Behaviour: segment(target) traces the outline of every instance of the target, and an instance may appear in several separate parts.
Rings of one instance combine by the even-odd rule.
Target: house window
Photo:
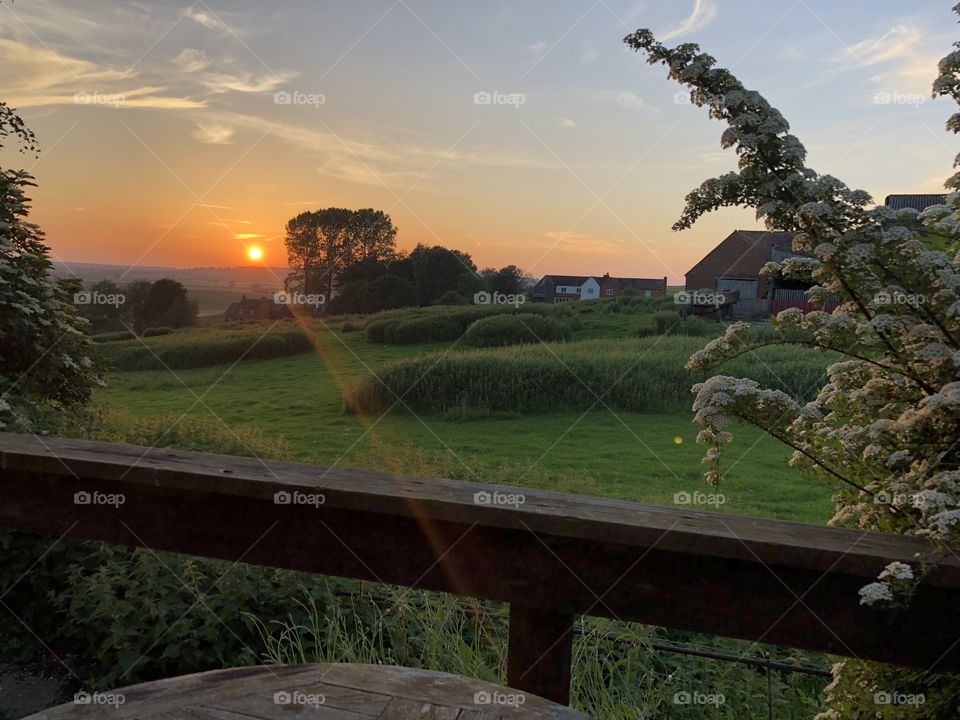
[[[239,316],[242,317],[244,316],[244,311],[241,307],[238,312],[239,312]]]
[[[613,296],[614,293],[612,288],[607,288],[605,291],[606,296]]]
[[[593,295],[594,293],[594,289],[592,288],[588,288],[587,290],[587,294],[589,295]]]
[[[644,291],[644,296],[647,297],[652,297],[652,290],[648,289]]]
[[[581,287],[577,287],[575,290],[576,293],[579,294],[582,292],[582,288]]]

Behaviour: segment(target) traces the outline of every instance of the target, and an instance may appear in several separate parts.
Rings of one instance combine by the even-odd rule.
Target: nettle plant
[[[774,317],[775,340],[759,339],[746,323],[736,323],[688,360],[689,368],[708,372],[763,345],[801,345],[839,353],[844,359],[829,366],[826,381],[813,402],[801,403],[781,391],[765,389],[753,380],[717,375],[694,387],[696,420],[703,428],[697,440],[708,445],[705,480],[714,486],[721,481],[721,451],[732,439],[728,424],[735,418],[763,429],[795,450],[791,464],[840,484],[832,524],[923,536],[931,541],[931,553],[913,566],[894,562],[860,592],[862,603],[881,606],[906,603],[917,578],[957,543],[960,531],[960,253],[960,172],[944,183],[951,191],[944,203],[919,212],[872,206],[870,195],[805,166],[806,151],[781,114],[756,92],[750,90],[693,43],[667,49],[646,29],[624,38],[628,45],[646,54],[649,64],[665,63],[671,78],[691,88],[690,101],[726,124],[721,146],[736,149],[739,170],[706,181],[690,193],[674,230],[688,229],[701,215],[726,206],[753,207],[768,228],[795,232],[793,249],[802,255],[765,266],[764,275],[813,282],[808,296],[815,308],[841,300],[834,311],[788,309]],[[932,95],[960,99],[960,42],[941,62]],[[960,112],[945,124],[954,133],[960,131]]]

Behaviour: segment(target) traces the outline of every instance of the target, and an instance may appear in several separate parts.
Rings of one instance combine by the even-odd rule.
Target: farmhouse
[[[253,298],[249,299],[244,295],[241,300],[231,304],[224,313],[224,321],[265,320],[273,320],[293,317],[288,305],[278,303],[271,299],[264,297],[257,299]]]
[[[760,276],[760,271],[767,262],[780,261],[794,255],[792,251],[792,232],[735,230],[685,274],[685,290],[692,291],[707,289],[715,289],[719,291],[739,291],[739,299],[730,308],[731,315],[740,317],[769,313],[771,309],[771,286],[769,280]]]
[[[532,294],[533,301],[551,304],[566,302],[573,300],[586,300],[617,297],[627,290],[634,290],[637,294],[647,297],[663,297],[666,293],[667,278],[658,279],[638,278],[616,278],[607,273],[601,276],[546,275],[533,287]]]

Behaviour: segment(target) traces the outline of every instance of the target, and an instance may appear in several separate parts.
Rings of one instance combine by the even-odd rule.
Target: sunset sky
[[[928,97],[938,58],[948,53],[956,29],[948,0],[845,2],[830,0],[490,0],[234,1],[164,2],[0,0],[0,98],[20,109],[42,145],[39,161],[4,151],[2,165],[29,166],[37,178],[33,219],[44,228],[57,260],[187,267],[247,265],[247,245],[263,247],[265,264],[284,265],[283,228],[287,219],[304,210],[333,206],[385,209],[398,227],[399,247],[438,243],[469,252],[480,267],[516,264],[535,276],[552,273],[636,275],[677,280],[732,229],[756,227],[751,210],[717,213],[683,234],[670,231],[690,188],[735,166],[734,156],[718,147],[722,126],[676,96],[681,88],[622,44],[623,35],[644,26],[673,43],[696,42],[781,110],[808,149],[811,166],[870,192],[879,203],[888,192],[939,192],[959,146],[942,128],[952,105]],[[485,91],[501,102],[477,104],[474,96]]]

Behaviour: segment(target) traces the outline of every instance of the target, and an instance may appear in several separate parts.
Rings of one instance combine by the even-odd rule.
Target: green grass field
[[[413,413],[400,404],[385,413],[355,415],[344,412],[342,393],[362,379],[372,377],[385,363],[460,346],[455,342],[397,346],[367,343],[362,332],[340,332],[339,322],[317,331],[312,352],[270,359],[179,370],[145,370],[112,373],[97,399],[141,417],[173,413],[217,417],[229,426],[241,425],[257,428],[270,437],[286,437],[296,461],[472,479],[671,505],[676,492],[708,491],[701,481],[701,448],[694,441],[698,429],[684,408],[662,413],[613,412],[603,409],[535,414]],[[729,470],[719,491],[726,497],[721,511],[824,523],[832,508],[830,487],[804,479],[786,466],[787,450],[754,428],[739,428],[726,464]],[[606,337],[617,336],[639,319],[625,314],[599,314]],[[580,325],[593,335],[588,315]],[[169,344],[171,335],[155,340]]]

